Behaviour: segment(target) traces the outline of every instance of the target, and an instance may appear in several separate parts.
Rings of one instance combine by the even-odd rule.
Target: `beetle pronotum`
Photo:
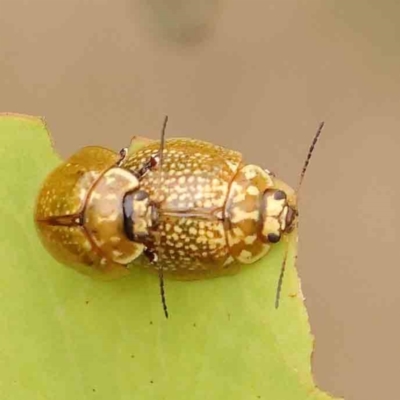
[[[164,276],[182,280],[201,279],[236,273],[245,265],[252,264],[266,255],[272,246],[290,233],[298,223],[297,199],[299,190],[313,150],[322,129],[322,122],[313,141],[300,177],[299,187],[296,192],[268,171],[256,165],[245,163],[240,153],[203,141],[185,138],[165,139],[166,118],[160,142],[134,136],[130,149],[124,149],[118,154],[100,147],[85,147],[70,157],[47,176],[38,195],[35,210],[35,223],[42,243],[55,259],[83,273],[113,279],[127,274],[133,264],[158,272],[165,315],[168,317],[163,284]],[[277,304],[285,265],[284,260],[277,293]]]

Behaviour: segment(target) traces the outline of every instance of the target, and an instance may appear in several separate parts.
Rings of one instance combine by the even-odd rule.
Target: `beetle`
[[[269,171],[259,166],[245,162],[241,153],[204,141],[187,138],[173,138],[165,140],[166,117],[160,141],[134,137],[129,148],[123,148],[119,154],[101,147],[91,146],[83,148],[60,165],[47,176],[37,196],[34,216],[36,228],[43,245],[55,259],[83,273],[107,279],[115,279],[128,274],[130,267],[135,265],[158,272],[165,314],[168,318],[164,290],[164,276],[181,280],[202,279],[237,273],[242,267],[254,263],[266,255],[274,244],[287,237],[296,226],[298,218],[297,197],[298,191],[293,190]],[[322,128],[322,122],[315,136],[301,175],[301,181]],[[280,282],[283,276],[283,264]]]

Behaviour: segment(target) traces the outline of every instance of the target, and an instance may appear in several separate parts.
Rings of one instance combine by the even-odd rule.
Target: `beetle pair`
[[[298,211],[296,193],[268,171],[256,165],[245,163],[240,153],[207,142],[185,138],[165,139],[166,118],[163,126],[161,142],[134,137],[129,149],[123,149],[119,155],[102,147],[85,147],[69,158],[47,176],[37,198],[35,213],[35,221],[40,238],[44,246],[55,259],[83,273],[114,279],[129,273],[129,266],[136,265],[146,267],[159,273],[161,291],[165,314],[168,316],[164,293],[163,276],[184,280],[200,279],[235,273],[244,265],[253,263],[266,255],[272,246],[293,230],[297,223]],[[301,183],[315,145],[322,129],[322,122],[314,139],[300,178]],[[283,264],[280,282],[283,276]]]

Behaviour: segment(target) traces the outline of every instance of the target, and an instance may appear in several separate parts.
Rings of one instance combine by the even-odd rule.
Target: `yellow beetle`
[[[118,154],[100,147],[86,147],[76,153],[48,175],[38,195],[35,211],[35,221],[41,241],[55,259],[84,273],[113,279],[128,274],[130,266],[137,265],[159,273],[164,304],[163,275],[182,280],[200,279],[235,273],[244,265],[252,264],[267,254],[271,247],[295,227],[298,214],[295,191],[260,166],[245,163],[240,153],[203,141],[185,138],[164,139],[166,119],[161,142],[142,138],[133,138],[130,148],[124,149]],[[322,123],[310,149],[302,175],[303,177],[312,152],[322,128]]]

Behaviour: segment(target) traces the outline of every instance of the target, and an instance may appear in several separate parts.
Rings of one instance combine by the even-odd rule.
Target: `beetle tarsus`
[[[126,148],[122,148],[119,153],[120,157],[120,158],[116,164],[118,167],[122,165],[123,162],[126,158],[128,154],[128,148],[124,147]]]

